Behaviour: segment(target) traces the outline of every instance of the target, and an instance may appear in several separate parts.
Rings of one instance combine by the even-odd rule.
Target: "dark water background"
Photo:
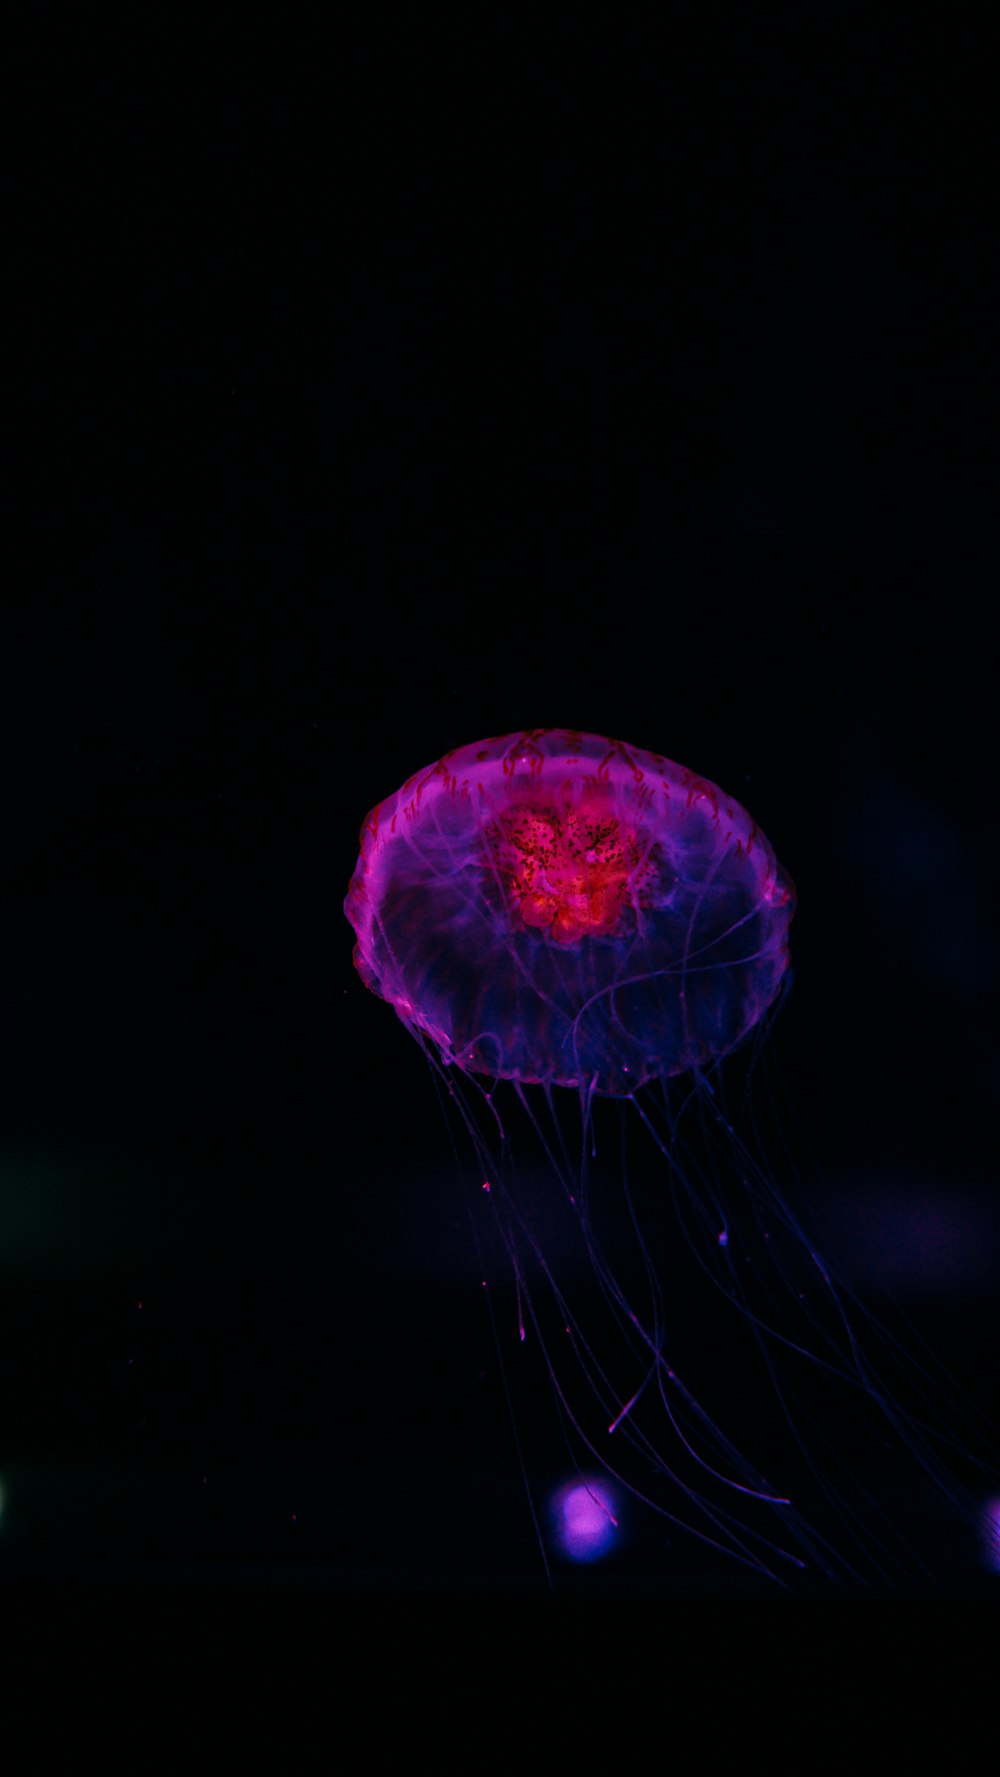
[[[296,62],[261,86],[145,78],[66,107],[39,83],[14,183],[19,292],[8,483],[16,539],[0,663],[5,841],[0,1092],[1,1560],[10,1576],[348,1587],[534,1589],[544,1583],[446,1131],[426,1065],[396,1019],[356,979],[342,904],[364,812],[449,747],[528,726],[572,724],[668,754],[718,782],[753,810],[798,885],[793,991],[772,1034],[775,1057],[823,1182],[815,1205],[859,1290],[886,1285],[988,1412],[997,1408],[997,892],[995,685],[997,379],[989,178],[971,62],[878,44],[862,59],[748,41],[664,74],[634,43],[619,67],[444,65],[425,45],[425,78],[350,51],[316,84]],[[591,1587],[723,1585],[692,1550],[644,1533],[641,1562],[589,1573]],[[539,1499],[562,1471],[537,1375],[516,1408]],[[946,1585],[970,1583],[972,1543],[942,1558]]]

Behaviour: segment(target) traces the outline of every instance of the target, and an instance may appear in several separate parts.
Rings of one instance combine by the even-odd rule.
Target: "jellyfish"
[[[715,785],[657,753],[584,732],[535,729],[463,746],[413,776],[368,815],[344,909],[356,935],[354,962],[366,986],[390,1004],[421,1047],[470,1139],[478,1242],[498,1237],[513,1279],[516,1338],[539,1351],[570,1464],[594,1501],[593,1465],[608,1476],[612,1496],[644,1502],[667,1529],[770,1583],[799,1577],[888,1585],[914,1572],[889,1509],[853,1468],[857,1423],[880,1454],[889,1444],[954,1500],[959,1496],[933,1425],[931,1373],[867,1316],[824,1259],[796,1201],[754,1142],[755,1115],[747,1077],[738,1112],[729,1106],[722,1062],[757,1046],[790,983],[789,939],[796,889],[752,815]],[[712,1403],[712,1392],[736,1402],[737,1431],[724,1425]],[[702,1333],[685,1324],[694,1282]],[[808,1493],[820,1503],[815,1517],[799,1501]]]

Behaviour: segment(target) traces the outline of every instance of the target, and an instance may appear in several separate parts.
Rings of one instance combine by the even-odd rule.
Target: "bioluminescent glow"
[[[606,1556],[621,1540],[619,1509],[614,1492],[607,1482],[595,1477],[575,1479],[556,1490],[550,1508],[555,1541],[559,1550],[567,1559],[580,1563],[596,1562]]]

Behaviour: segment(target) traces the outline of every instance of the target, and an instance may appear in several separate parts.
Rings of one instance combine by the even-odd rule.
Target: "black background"
[[[159,54],[66,100],[38,61],[10,174],[18,322],[7,337],[10,563],[1,664],[5,851],[0,1223],[4,1504],[1,1556],[10,1574],[327,1587],[541,1587],[545,1584],[443,1122],[426,1064],[391,1012],[360,986],[341,908],[365,811],[450,747],[535,725],[574,725],[665,753],[720,783],[753,811],[798,884],[794,988],[772,1040],[858,1287],[886,1281],[988,1411],[996,1405],[996,648],[996,304],[991,149],[973,44],[682,39],[676,25],[668,47],[633,41],[563,50],[425,40],[373,54],[347,43],[265,57],[253,74],[176,75]],[[698,1558],[652,1535],[637,1567],[557,1574],[556,1585],[699,1587]],[[559,1463],[534,1382],[513,1415],[532,1447],[540,1499]]]

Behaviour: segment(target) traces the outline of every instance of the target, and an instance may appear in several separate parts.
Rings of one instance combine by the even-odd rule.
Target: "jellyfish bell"
[[[415,775],[368,815],[344,909],[356,933],[354,960],[365,985],[388,1002],[421,1045],[469,1135],[476,1241],[498,1237],[513,1280],[517,1341],[537,1351],[565,1441],[582,1478],[598,1463],[618,1490],[649,1503],[658,1522],[769,1581],[795,1574],[890,1583],[908,1561],[894,1546],[890,1511],[873,1530],[849,1469],[856,1418],[880,1450],[890,1433],[905,1459],[950,1492],[951,1478],[927,1429],[929,1377],[877,1328],[861,1341],[849,1290],[832,1276],[792,1199],[728,1105],[722,1059],[753,1044],[788,985],[794,886],[752,816],[718,787],[658,754],[575,730],[531,730],[461,747]],[[739,1425],[736,1439],[714,1406],[716,1396]],[[886,1379],[886,1366],[910,1394],[912,1409]],[[807,1491],[820,1502],[816,1519],[798,1504]],[[501,1356],[508,1323],[494,1308]]]
[[[794,908],[794,888],[750,815],[715,786],[657,755],[588,734],[536,730],[459,749],[409,781],[368,816],[345,910],[357,933],[355,962],[368,987],[392,1004],[410,1029],[432,1040],[445,1063],[496,1078],[625,1097],[645,1083],[702,1068],[739,1044],[776,998],[788,967],[787,932]]]

